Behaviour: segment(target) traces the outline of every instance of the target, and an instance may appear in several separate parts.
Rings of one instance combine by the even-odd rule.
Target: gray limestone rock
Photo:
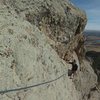
[[[63,77],[56,81],[45,85],[20,91],[11,92],[0,94],[0,100],[89,100],[89,94],[91,90],[97,83],[97,78],[94,72],[89,63],[85,60],[84,55],[85,52],[84,47],[84,37],[82,33],[86,24],[87,20],[85,12],[74,6],[70,1],[66,0],[0,0],[0,91],[23,87],[25,87],[36,84],[54,79],[65,73],[67,73]],[[73,80],[69,79],[68,74],[68,70],[72,66],[66,60],[72,60],[72,58],[76,59],[78,66],[79,66],[78,73]],[[90,98],[95,95],[91,91],[92,96]]]

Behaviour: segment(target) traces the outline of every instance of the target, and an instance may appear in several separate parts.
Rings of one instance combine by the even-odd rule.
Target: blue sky
[[[100,0],[69,0],[71,1],[77,6],[82,9],[85,10],[88,18],[88,21],[85,29],[88,30],[100,30]]]

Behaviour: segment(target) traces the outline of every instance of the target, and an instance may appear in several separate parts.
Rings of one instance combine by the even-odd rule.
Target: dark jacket
[[[68,63],[72,64],[72,71],[77,71],[78,67],[79,66],[75,63],[71,62]]]

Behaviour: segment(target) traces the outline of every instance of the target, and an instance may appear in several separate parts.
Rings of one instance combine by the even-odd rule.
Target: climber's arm
[[[72,64],[74,63],[68,60],[66,61],[70,64]]]
[[[73,64],[73,62],[68,62],[69,64]]]

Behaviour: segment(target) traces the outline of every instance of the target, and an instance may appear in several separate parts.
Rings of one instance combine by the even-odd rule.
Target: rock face
[[[52,44],[53,46],[59,54],[61,58],[62,57],[63,57],[67,51],[66,49],[66,45],[65,44],[69,42],[72,38],[72,37],[76,35],[80,35],[81,36],[80,34],[83,30],[85,26],[87,20],[86,17],[85,13],[81,11],[77,8],[72,5],[71,3],[66,0],[58,1],[60,0],[36,0],[32,1],[28,0],[6,0],[5,4],[13,8],[18,15],[22,17],[28,21],[32,24],[37,26],[40,30],[41,31],[47,35],[50,39],[54,40],[55,44]],[[77,39],[79,42],[81,38],[80,37],[76,39],[73,39],[76,41],[76,45],[78,44]],[[65,50],[61,50],[60,48],[61,47]],[[72,48],[71,49],[72,51]]]
[[[66,73],[63,77],[49,84],[44,85],[37,87],[24,90],[20,91],[11,92],[0,94],[0,100],[88,100],[88,96],[90,92],[91,88],[95,87],[97,82],[97,78],[94,72],[89,63],[85,60],[84,55],[85,51],[84,46],[84,37],[82,34],[87,21],[85,13],[77,8],[67,0],[60,0],[62,1],[56,0],[0,0],[0,91],[23,87],[25,87],[47,81],[52,80]],[[77,76],[73,80],[69,79],[68,74],[68,69],[71,68],[71,65],[67,63],[67,60],[72,60],[72,56],[76,60],[79,66],[79,70]]]

